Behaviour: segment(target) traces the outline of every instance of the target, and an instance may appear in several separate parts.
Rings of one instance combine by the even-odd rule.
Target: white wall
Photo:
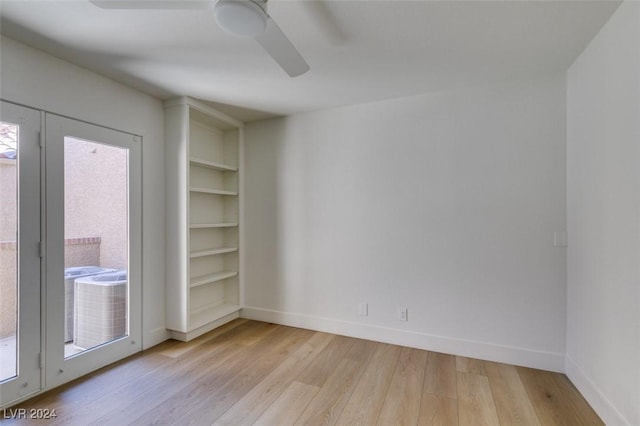
[[[623,3],[606,25],[571,67],[568,73],[568,217],[569,240],[568,261],[568,305],[567,374],[607,424],[640,425],[640,2]]]
[[[142,267],[143,281],[143,347],[150,347],[166,339],[164,308],[165,304],[164,251],[164,156],[163,109],[160,101],[147,95],[3,36],[0,44],[1,58],[0,95],[3,99],[40,109],[143,136],[143,263]]]
[[[565,75],[556,75],[519,83],[453,91],[310,113],[252,123],[246,127],[245,177],[246,271],[245,316],[373,339],[560,371],[564,368],[566,284],[566,248],[554,247],[554,232],[565,231]],[[408,306],[409,322],[397,320],[396,307]],[[369,303],[369,317],[358,316],[358,302]]]

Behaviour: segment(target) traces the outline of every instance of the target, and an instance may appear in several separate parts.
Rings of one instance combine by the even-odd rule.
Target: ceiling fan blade
[[[215,2],[214,0],[88,0],[94,5],[103,9],[130,10],[171,10],[208,9],[212,7]]]
[[[272,18],[268,17],[266,32],[254,38],[265,50],[283,69],[290,77],[296,77],[308,71],[310,67]]]

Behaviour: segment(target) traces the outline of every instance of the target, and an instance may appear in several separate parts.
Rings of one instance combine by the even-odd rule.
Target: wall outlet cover
[[[408,311],[406,307],[399,307],[398,310],[398,319],[402,321],[408,321]]]
[[[567,247],[567,232],[565,231],[558,231],[554,232],[554,247]]]
[[[368,304],[365,302],[361,302],[359,305],[359,315],[362,316],[368,316]]]

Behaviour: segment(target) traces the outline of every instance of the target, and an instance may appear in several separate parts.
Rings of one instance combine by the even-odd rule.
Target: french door
[[[0,299],[0,400],[3,407],[12,400],[23,398],[41,390],[41,340],[41,260],[40,255],[41,223],[41,154],[39,138],[41,119],[41,112],[3,102],[0,107]]]
[[[46,276],[45,333],[47,337],[45,386],[49,388],[64,383],[135,352],[141,349],[141,143],[138,136],[46,113],[45,134],[46,226],[45,263]]]
[[[1,181],[2,225],[0,229],[0,261],[14,266],[15,287],[14,322],[0,316],[0,331],[14,323],[15,337],[0,337],[0,356],[4,365],[0,379],[1,406],[5,407],[38,391],[52,388],[141,350],[141,140],[134,135],[2,102],[0,130],[7,135],[4,151],[0,150],[0,180],[6,180],[6,169],[15,164],[15,194]],[[16,249],[15,262],[4,247],[12,247]],[[9,140],[11,135],[16,141],[12,147]],[[4,211],[14,211],[13,216]]]

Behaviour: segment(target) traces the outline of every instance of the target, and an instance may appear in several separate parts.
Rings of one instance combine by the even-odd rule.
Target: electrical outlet
[[[406,307],[399,307],[397,313],[398,311],[398,319],[401,321],[408,321],[408,311]]]
[[[359,305],[359,315],[362,316],[368,316],[368,304],[365,302],[361,302]]]
[[[565,231],[558,231],[554,232],[554,247],[567,247],[567,232]]]

